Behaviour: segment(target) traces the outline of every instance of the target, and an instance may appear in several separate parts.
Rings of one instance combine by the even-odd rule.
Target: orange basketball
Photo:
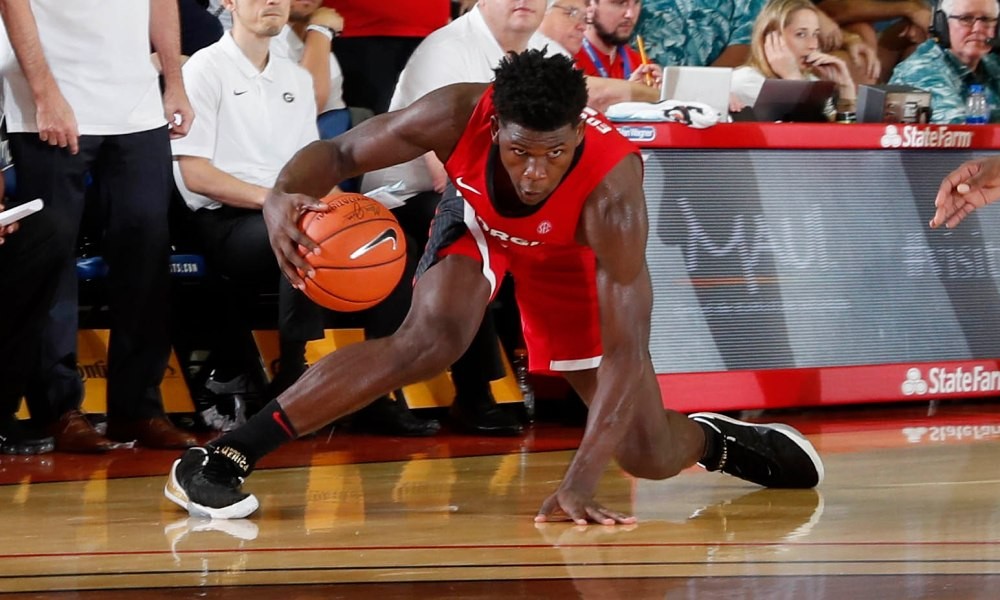
[[[406,260],[405,236],[395,216],[379,202],[358,193],[335,193],[321,199],[333,209],[328,213],[306,212],[300,222],[300,228],[320,246],[321,254],[306,253],[304,248],[300,248],[306,260],[315,270],[314,278],[305,278],[305,294],[316,303],[333,310],[346,312],[363,310],[377,304],[388,296],[398,284],[404,271]]]

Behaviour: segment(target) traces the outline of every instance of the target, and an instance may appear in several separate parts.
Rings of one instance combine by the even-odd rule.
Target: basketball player
[[[258,508],[256,497],[241,491],[241,484],[259,458],[282,444],[362,407],[382,393],[438,373],[458,357],[474,335],[484,310],[507,270],[515,279],[532,370],[560,371],[591,408],[584,436],[559,488],[542,503],[536,522],[563,517],[578,523],[634,523],[634,517],[605,507],[594,499],[598,480],[611,458],[633,476],[663,480],[696,463],[771,487],[810,488],[822,481],[823,465],[811,444],[794,429],[781,425],[752,425],[710,413],[686,416],[663,408],[648,349],[652,293],[645,257],[647,215],[642,186],[642,162],[637,150],[598,114],[585,108],[587,91],[583,76],[568,58],[531,50],[507,56],[496,69],[495,84],[456,84],[434,91],[403,110],[381,115],[335,139],[309,144],[285,166],[264,207],[273,248],[286,276],[297,286],[304,285],[295,268],[311,273],[296,247],[317,248],[295,225],[302,210],[325,210],[317,199],[336,181],[435,151],[459,194],[440,204],[405,322],[393,336],[348,346],[322,359],[293,386],[242,427],[203,448],[192,449],[175,462],[165,489],[167,497],[192,513],[219,518],[242,518]]]

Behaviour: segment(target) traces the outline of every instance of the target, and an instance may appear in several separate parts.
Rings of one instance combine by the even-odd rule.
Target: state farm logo
[[[927,393],[928,389],[927,383],[922,379],[922,375],[920,369],[914,368],[910,368],[906,374],[906,378],[901,387],[902,393],[907,396],[914,395],[923,395]]]
[[[947,126],[943,126],[923,129],[913,125],[903,125],[902,130],[896,125],[887,125],[884,133],[880,141],[882,148],[967,148],[971,147],[973,136],[971,131],[950,131]]]
[[[983,366],[977,365],[970,369],[961,367],[950,369],[943,367],[928,368],[926,382],[919,368],[911,368],[907,370],[904,381],[901,386],[902,393],[907,396],[916,395],[961,393],[994,392],[1000,391],[1000,371],[990,370]]]
[[[906,427],[902,429],[903,436],[904,435],[909,443],[914,444],[921,442],[928,431],[928,427]]]
[[[916,444],[930,442],[942,442],[971,440],[978,441],[1000,437],[1000,425],[967,425],[959,424],[957,425],[920,426],[903,427],[901,431],[909,444]]]

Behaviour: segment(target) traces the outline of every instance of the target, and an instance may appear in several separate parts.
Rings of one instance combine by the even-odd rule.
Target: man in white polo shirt
[[[278,391],[293,382],[305,368],[304,349],[306,341],[323,337],[323,310],[288,284],[278,271],[260,209],[282,166],[302,147],[318,139],[313,84],[309,73],[283,53],[271,52],[271,42],[284,28],[289,16],[289,0],[224,0],[223,4],[231,14],[234,26],[216,43],[195,53],[183,66],[184,81],[198,119],[187,136],[173,143],[175,183],[193,215],[192,221],[203,244],[209,264],[227,281],[226,289],[234,294],[220,314],[221,329],[215,349],[217,356],[232,361],[226,367],[236,370],[240,359],[237,348],[227,345],[249,320],[245,314],[254,290],[279,288],[279,328],[281,352],[274,388]]]
[[[265,195],[286,162],[302,147],[317,139],[317,91],[309,72],[291,58],[284,40],[275,39],[283,30],[288,34],[289,0],[222,0],[232,16],[233,28],[218,42],[195,53],[183,67],[184,80],[199,118],[186,138],[173,143],[175,181],[188,207],[194,211],[192,221],[205,245],[208,262],[228,281],[228,290],[237,292],[220,316],[215,356],[222,361],[212,379],[224,383],[244,371],[239,348],[232,344],[245,329],[251,289],[271,290],[278,285],[280,354],[278,372],[267,393],[273,397],[292,384],[305,369],[305,342],[323,337],[324,311],[280,276],[260,210]],[[385,430],[404,435],[428,435],[437,432],[438,423],[418,421],[404,406],[383,397],[373,406],[387,422]],[[314,28],[301,27],[307,45],[317,35],[326,44],[328,57],[331,35],[319,23],[335,24],[328,14],[320,14]],[[398,315],[378,315],[394,326],[386,335],[401,323],[409,305],[390,298],[383,303],[394,305]],[[372,336],[371,327],[365,325],[366,335]],[[398,291],[408,298],[408,288]]]
[[[183,136],[194,118],[181,81],[177,0],[0,0],[6,36],[17,60],[3,60],[3,104],[18,181],[14,205],[42,197],[46,208],[31,217],[32,226],[7,239],[0,252],[0,445],[5,452],[34,452],[43,447],[4,433],[30,376],[34,379],[27,397],[33,421],[49,430],[57,449],[85,452],[107,451],[114,446],[96,431],[79,410],[84,389],[76,365],[77,287],[74,252],[84,206],[85,175],[91,174],[101,206],[102,254],[108,265],[111,328],[107,388],[108,437],[154,447],[188,447],[195,442],[191,436],[176,429],[164,415],[159,388],[170,355],[167,322],[169,290],[167,212],[170,194],[169,137]],[[159,54],[165,85],[162,98],[149,47]],[[42,255],[57,258],[55,271],[33,268]]]

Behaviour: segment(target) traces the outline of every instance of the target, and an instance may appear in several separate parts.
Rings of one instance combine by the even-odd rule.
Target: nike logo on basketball
[[[484,195],[480,191],[470,186],[463,182],[463,177],[458,177],[455,181],[456,186],[472,192],[480,196]]]
[[[387,242],[391,242],[394,251],[397,247],[397,235],[395,229],[389,228],[384,231],[373,239],[359,248],[349,255],[350,260],[356,259],[366,254],[381,244]]]

